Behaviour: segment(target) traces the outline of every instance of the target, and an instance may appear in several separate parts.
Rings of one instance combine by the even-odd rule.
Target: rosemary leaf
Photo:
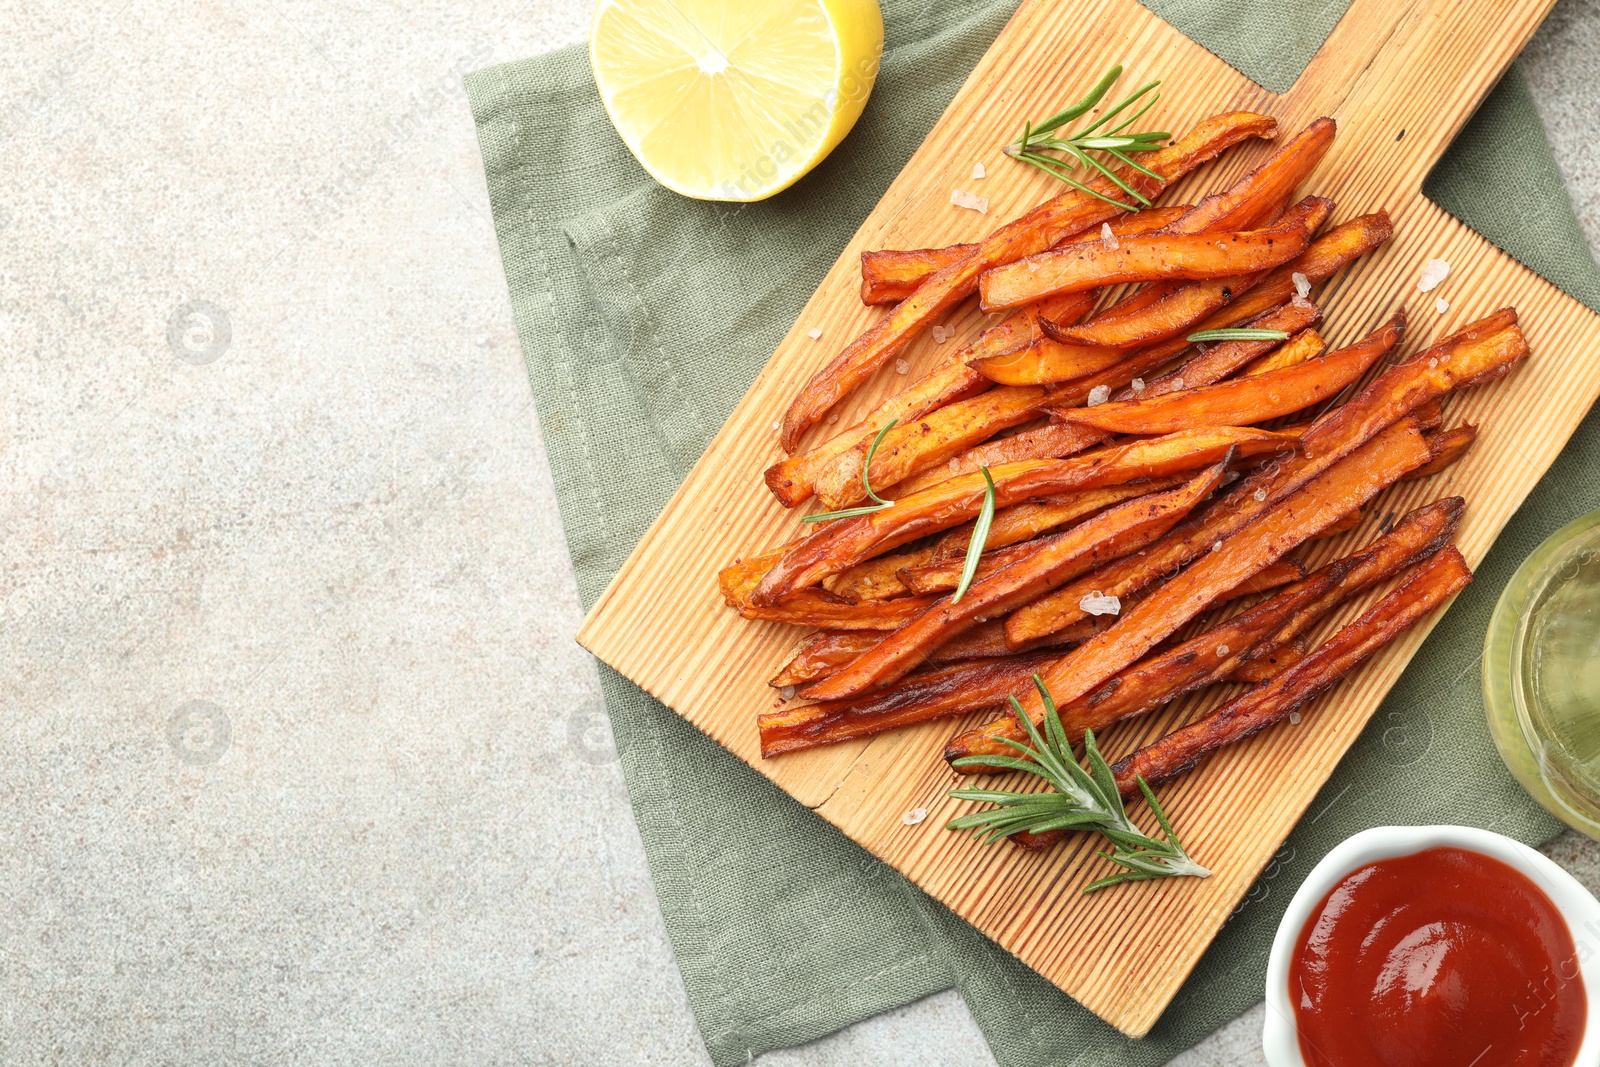
[[[1122,73],[1121,65],[1114,66],[1081,100],[1040,123],[1026,122],[1020,139],[1004,147],[1003,152],[1060,180],[1079,191],[1126,210],[1137,211],[1151,202],[1090,153],[1103,153],[1139,173],[1158,180],[1160,176],[1132,160],[1127,153],[1151,152],[1172,137],[1166,131],[1123,132],[1149,111],[1160,98],[1155,91],[1160,81],[1148,82],[1102,114],[1082,130],[1063,136],[1050,136],[1095,107]],[[1132,202],[1124,201],[1097,191],[1071,175],[1081,167],[1096,171],[1116,185]],[[1132,114],[1112,127],[1107,125],[1135,104],[1140,104]],[[1050,155],[1050,151],[1064,153],[1067,158]]]
[[[1279,330],[1240,328],[1225,328],[1199,331],[1186,336],[1186,340],[1192,343],[1240,340],[1287,340],[1289,333]]]
[[[979,466],[986,483],[985,497],[969,542],[962,574],[951,603],[959,603],[973,581],[983,551],[987,541],[995,511],[996,487],[987,466]]]
[[[874,513],[891,507],[894,502],[880,497],[871,487],[869,476],[871,463],[879,446],[887,434],[897,423],[898,419],[892,419],[880,429],[868,450],[862,466],[862,485],[867,495],[875,504],[816,514],[803,517],[802,522],[809,523],[852,517]]]

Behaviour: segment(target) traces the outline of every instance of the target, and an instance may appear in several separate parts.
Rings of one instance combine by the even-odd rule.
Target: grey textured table
[[[0,779],[0,1057],[8,1064],[703,1063],[602,719],[593,666],[570,639],[579,613],[495,246],[460,72],[583,39],[590,0],[432,5],[273,3],[92,2],[67,8],[0,5],[0,298],[4,615],[0,641],[5,717]],[[1590,240],[1600,241],[1593,63],[1600,54],[1600,2],[1563,0],[1526,62]],[[993,1063],[959,997],[947,992],[764,1064]],[[1254,1012],[1177,1062],[1259,1064]],[[1553,853],[1592,885],[1600,884],[1600,849],[1567,836]]]

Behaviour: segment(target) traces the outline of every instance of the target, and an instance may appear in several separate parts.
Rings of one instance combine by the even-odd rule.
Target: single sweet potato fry
[[[1322,355],[1326,349],[1326,341],[1316,329],[1304,329],[1293,335],[1276,350],[1250,363],[1239,373],[1241,377],[1248,377],[1294,366]]]
[[[1304,564],[1297,559],[1287,558],[1273,563],[1218,597],[1218,603],[1226,602],[1263,593],[1304,579],[1306,575]]]
[[[1228,466],[1225,458],[1178,488],[1128,501],[1038,543],[1014,547],[1029,550],[1009,565],[973,583],[959,602],[948,600],[922,614],[836,674],[807,688],[802,695],[815,700],[845,699],[890,684],[922,664],[931,651],[962,632],[1112,558],[1123,555],[1160,537],[1217,487]]]
[[[1139,236],[1120,241],[1115,249],[1101,240],[1090,240],[1047,251],[984,272],[979,283],[980,309],[986,313],[1018,307],[1057,294],[1089,290],[1103,286],[1162,280],[1191,280],[1231,276],[1273,268],[1297,256],[1309,245],[1310,233],[1302,221],[1268,229],[1210,234],[1160,234]]]
[[[893,630],[903,625],[935,602],[938,598],[904,597],[892,600],[853,604],[824,590],[804,589],[778,606],[758,605],[751,600],[751,595],[769,568],[781,559],[787,548],[799,546],[802,542],[739,560],[719,572],[719,588],[727,604],[749,619],[836,630]]]
[[[1322,475],[1260,515],[1150,593],[1112,627],[1060,659],[1042,674],[1046,686],[1063,706],[1103,684],[1209,606],[1223,593],[1289,552],[1354,507],[1358,507],[1428,459],[1426,443],[1412,420],[1403,420],[1384,431]],[[995,739],[1017,725],[1003,719],[954,740],[946,750],[947,760],[969,755],[1002,755],[1012,751]],[[1023,709],[1038,723],[1044,709],[1037,693],[1023,696]]]
[[[1474,324],[1382,374],[1350,400],[1326,414],[1298,435],[1304,448],[1302,454],[1263,466],[1234,487],[1225,499],[1213,505],[1162,542],[1014,612],[1006,621],[1008,642],[1023,648],[1058,628],[1074,624],[1085,616],[1078,605],[1089,581],[1109,595],[1127,596],[1196,557],[1215,541],[1237,529],[1412,410],[1457,389],[1510,372],[1529,354],[1512,309],[1504,309]]]
[[[1444,413],[1442,399],[1435,399],[1418,406],[1412,413],[1418,420],[1420,429],[1426,434],[1430,434],[1438,430],[1443,425]]]
[[[977,445],[951,458],[944,465],[932,467],[899,483],[890,495],[903,496],[922,491],[956,476],[976,472],[980,466],[994,467],[1004,463],[1028,459],[1065,458],[1107,441],[1111,435],[1085,427],[1058,423],[1048,424]]]
[[[1315,120],[1288,140],[1262,164],[1226,189],[1210,195],[1169,227],[1169,232],[1184,233],[1219,232],[1257,227],[1291,197],[1300,184],[1311,174],[1333,143],[1337,128],[1333,118],[1323,117]]]
[[[910,295],[929,275],[977,251],[977,244],[958,244],[935,249],[866,251],[861,255],[862,303],[869,305],[895,304]],[[1164,228],[1192,209],[1187,205],[1154,207],[1110,220],[1109,226],[1116,237],[1153,232]]]
[[[1208,279],[1187,284],[1134,311],[1099,316],[1079,325],[1065,325],[1048,316],[1040,315],[1040,327],[1045,335],[1064,344],[1121,348],[1151,344],[1186,331],[1207,316],[1245,293],[1266,276],[1264,271],[1229,277]],[[1305,224],[1308,233],[1314,233],[1332,212],[1333,202],[1317,197],[1307,197],[1272,225],[1276,228],[1296,222]]]
[[[926,535],[947,529],[977,516],[986,494],[982,474],[956,477],[925,491],[901,498],[890,507],[868,514],[835,520],[783,552],[750,595],[751,602],[764,607],[780,604],[790,595],[848,567]],[[1208,428],[1129,442],[1061,460],[1027,460],[992,468],[996,509],[1028,499],[1131,482],[1211,465],[1232,451],[1241,456],[1297,447],[1295,438],[1250,428]]]
[[[802,643],[793,657],[769,682],[770,687],[780,689],[796,687],[837,670],[880,641],[883,634],[871,631],[835,631],[823,630],[813,634]]]
[[[891,689],[859,699],[786,708],[760,715],[757,721],[764,759],[812,747],[845,741],[937,718],[967,713],[1003,702],[1007,694],[1022,686],[1051,655],[1032,654],[989,660],[965,661],[910,676]]]
[[[1351,511],[1328,527],[1318,535],[1318,540],[1325,539],[1344,533],[1360,525],[1366,516],[1366,511],[1363,507]],[[1411,479],[1409,475],[1404,480]]]
[[[1428,438],[1431,456],[1429,462],[1407,476],[1407,480],[1414,480],[1437,474],[1454,464],[1471,448],[1477,437],[1477,426],[1470,424],[1462,424],[1450,430],[1433,434]]]
[[[1206,756],[1280,721],[1340,681],[1380,649],[1441,606],[1473,580],[1471,570],[1455,546],[1447,546],[1416,567],[1402,584],[1352,623],[1347,624],[1295,666],[1208,715],[1119,760],[1114,769],[1119,789],[1126,795],[1137,794],[1139,777],[1153,783],[1167,780],[1196,766]]]
[[[1151,435],[1199,425],[1253,425],[1291,414],[1333,397],[1363,374],[1388,350],[1380,344],[1358,344],[1293,366],[1202,387],[1168,392],[1154,397],[1081,408],[1052,409],[1056,417],[1115,433]]]
[[[908,297],[930,274],[968,258],[979,250],[979,244],[967,243],[927,249],[862,251],[861,256],[861,302],[868,306],[894,304]]]
[[[986,270],[1050,248],[1065,238],[1125,214],[1125,210],[1078,190],[1067,191],[992,233],[971,256],[935,271],[911,294],[849,344],[835,358],[814,374],[792,402],[782,421],[781,442],[786,452],[795,452],[803,434],[872,373],[897,355],[919,332],[976,290],[980,275]],[[1276,121],[1266,116],[1233,111],[1203,121],[1173,145],[1141,156],[1140,165],[1161,177],[1156,179],[1127,168],[1118,175],[1145,198],[1153,198],[1168,184],[1243,140],[1276,135]],[[1121,194],[1111,182],[1099,176],[1085,184],[1110,197]]]
[[[1304,638],[1296,638],[1256,658],[1245,661],[1228,673],[1224,680],[1230,683],[1255,685],[1271,680],[1303,659],[1309,652],[1309,646]]]
[[[880,631],[824,631],[814,634],[804,642],[795,655],[768,684],[775,688],[797,687],[805,683],[830,676],[879,643],[885,635]],[[1006,645],[1002,625],[996,620],[978,626],[943,644],[928,657],[931,666],[967,660],[999,658],[1021,654]],[[1109,624],[1091,620],[1055,635],[1039,648],[1056,648],[1081,643]]]
[[[829,578],[823,583],[828,592],[854,603],[889,599],[907,594],[908,590],[899,575],[902,570],[920,567],[932,561],[934,548],[929,546],[867,560]]]
[[[986,552],[1022,542],[1102,509],[1136,497],[1175,487],[1187,479],[1182,473],[1171,476],[1029,501],[999,510],[994,515],[985,545]],[[915,566],[920,569],[954,562],[958,575],[970,543],[971,524],[965,524],[946,533],[937,543],[929,560]]]

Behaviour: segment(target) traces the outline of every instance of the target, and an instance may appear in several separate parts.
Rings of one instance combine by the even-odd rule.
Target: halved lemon
[[[655,180],[681,194],[702,200],[759,201],[787,188],[821,161],[855,124],[869,96],[882,53],[883,23],[877,0],[600,0],[591,29],[590,60],[605,108],[628,148]]]

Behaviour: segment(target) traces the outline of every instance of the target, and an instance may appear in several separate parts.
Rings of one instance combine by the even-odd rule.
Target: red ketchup
[[[1298,938],[1288,977],[1301,1053],[1308,1067],[1571,1067],[1583,1039],[1587,1009],[1577,953],[1567,923],[1549,897],[1524,874],[1501,861],[1474,851],[1442,847],[1371,863],[1347,875],[1314,909]]]

